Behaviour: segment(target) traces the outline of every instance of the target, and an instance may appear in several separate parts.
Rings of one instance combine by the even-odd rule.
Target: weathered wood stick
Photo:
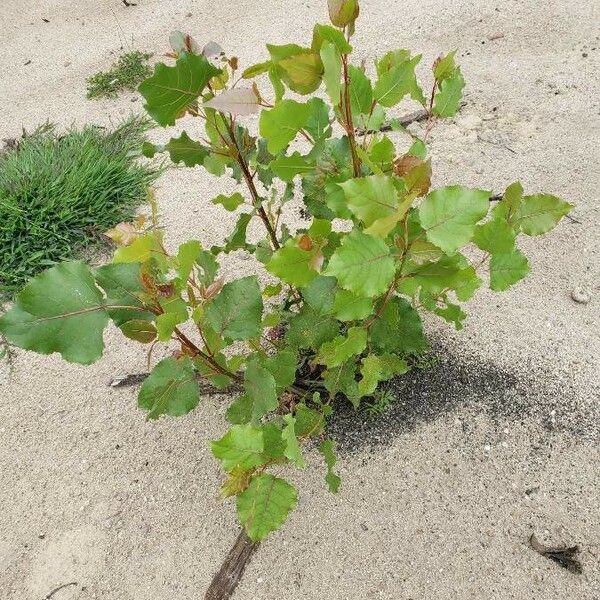
[[[246,532],[242,528],[233,546],[221,566],[218,572],[214,576],[205,596],[205,600],[228,600],[233,594],[243,574],[245,569],[253,554],[257,549],[260,543],[254,542],[247,536]]]

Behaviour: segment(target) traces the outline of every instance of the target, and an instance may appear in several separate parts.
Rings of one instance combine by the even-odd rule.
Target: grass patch
[[[111,131],[87,125],[83,130],[70,130],[64,135],[58,135],[53,126],[45,126],[25,136],[0,155],[0,295],[6,297],[19,290],[28,279],[54,263],[80,255],[84,248],[99,243],[103,232],[118,223],[133,218],[136,207],[146,198],[146,189],[159,174],[156,168],[138,163],[136,158],[150,122],[135,116]]]
[[[133,90],[140,83],[151,75],[152,71],[147,61],[153,55],[136,50],[122,54],[112,66],[111,69],[105,72],[99,72],[87,79],[87,98],[114,98],[123,89]]]

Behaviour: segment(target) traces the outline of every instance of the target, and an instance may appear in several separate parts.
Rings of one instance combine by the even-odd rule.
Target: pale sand
[[[600,501],[598,400],[599,312],[598,200],[599,192],[600,6],[596,0],[567,1],[413,0],[402,2],[364,0],[355,43],[358,59],[403,46],[424,53],[423,74],[437,54],[458,46],[467,84],[467,105],[455,122],[438,126],[431,139],[436,184],[457,182],[500,189],[520,176],[528,191],[548,190],[573,202],[580,225],[564,222],[550,236],[522,242],[534,272],[526,281],[502,296],[484,290],[470,305],[466,330],[455,334],[442,323],[427,321],[444,362],[431,372],[399,383],[402,402],[373,426],[347,414],[334,426],[341,445],[342,492],[334,497],[324,489],[321,457],[309,451],[309,470],[288,473],[302,491],[299,507],[284,528],[265,543],[250,565],[235,597],[241,600],[295,599],[568,599],[600,599]],[[216,499],[221,472],[206,443],[223,432],[222,403],[212,397],[190,416],[147,424],[135,404],[135,390],[106,387],[114,373],[144,371],[143,355],[112,330],[106,335],[106,358],[90,368],[66,365],[57,358],[18,353],[13,378],[0,380],[0,598],[40,600],[56,586],[73,581],[78,584],[56,592],[54,599],[163,600],[200,598],[237,533],[233,506]],[[123,45],[161,53],[172,28],[190,30],[201,42],[212,38],[250,64],[266,57],[263,42],[307,42],[314,21],[326,21],[325,1],[209,2],[142,0],[128,9],[118,0],[4,1],[0,9],[1,137],[9,137],[49,119],[60,124],[108,123],[142,108],[134,93],[115,101],[87,101],[84,78],[108,66]],[[172,246],[192,236],[213,244],[233,223],[209,198],[233,187],[200,171],[172,170],[159,183],[160,204]],[[533,530],[546,541],[580,544],[584,574],[577,577],[530,550],[526,541]],[[576,284],[589,287],[593,299],[587,306],[573,303],[569,293]],[[232,257],[224,270],[229,274],[255,269],[253,262]]]

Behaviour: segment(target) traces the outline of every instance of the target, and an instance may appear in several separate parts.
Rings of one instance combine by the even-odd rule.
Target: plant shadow
[[[357,410],[347,401],[341,400],[329,420],[328,431],[341,452],[351,452],[364,447],[390,443],[397,436],[411,432],[420,426],[434,421],[451,413],[467,410],[486,415],[494,425],[504,425],[507,421],[520,422],[533,418],[545,429],[555,430],[560,429],[587,436],[584,423],[575,419],[557,423],[551,412],[560,399],[561,406],[576,395],[573,387],[565,387],[564,382],[552,381],[552,375],[532,365],[523,364],[519,370],[507,370],[478,356],[456,351],[438,342],[432,347],[433,365],[424,369],[415,369],[385,384],[396,399],[384,413],[373,418],[363,410]],[[462,419],[465,432],[469,430],[469,423]]]

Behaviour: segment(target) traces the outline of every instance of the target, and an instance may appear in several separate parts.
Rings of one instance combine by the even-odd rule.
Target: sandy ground
[[[423,52],[423,72],[439,52],[458,47],[468,86],[463,114],[433,131],[432,152],[437,184],[456,182],[500,189],[520,176],[527,190],[549,190],[575,203],[577,224],[564,222],[547,238],[523,241],[534,273],[514,290],[499,296],[485,291],[470,303],[467,329],[457,334],[438,322],[428,322],[440,363],[429,372],[414,374],[394,385],[400,402],[374,424],[357,414],[343,413],[332,426],[340,445],[341,494],[332,497],[324,488],[319,456],[309,452],[310,469],[292,476],[301,491],[300,505],[282,531],[272,536],[253,559],[235,596],[241,600],[359,599],[600,599],[599,304],[599,226],[600,51],[598,2],[467,0],[363,0],[355,46],[361,59],[400,46]],[[143,356],[110,330],[105,360],[89,368],[63,364],[58,358],[17,354],[13,376],[0,375],[0,597],[15,600],[41,600],[58,585],[77,582],[55,593],[53,599],[184,600],[200,597],[237,533],[233,506],[216,499],[221,473],[206,444],[222,433],[224,399],[206,398],[200,409],[184,418],[147,423],[135,404],[135,389],[110,389],[107,384],[115,373],[144,371]],[[126,94],[117,101],[86,101],[84,78],[110,64],[121,47],[163,52],[169,31],[181,27],[202,40],[214,39],[249,64],[264,58],[263,42],[307,41],[313,22],[326,20],[324,0],[218,2],[142,0],[127,8],[118,0],[4,0],[0,9],[0,135],[6,138],[49,119],[62,125],[110,122],[142,108],[136,94]],[[212,244],[232,225],[208,200],[231,186],[200,171],[173,170],[159,182],[159,200],[172,244],[194,236]],[[583,575],[573,575],[532,551],[526,542],[532,531],[548,542],[580,544]],[[593,299],[586,305],[573,303],[569,293],[577,285],[588,287]],[[232,257],[225,271],[253,270],[253,262]]]

